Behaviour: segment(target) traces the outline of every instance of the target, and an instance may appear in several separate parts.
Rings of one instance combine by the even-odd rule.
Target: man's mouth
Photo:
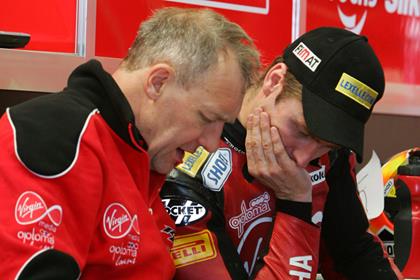
[[[183,150],[179,148],[177,148],[176,151],[176,161],[175,165],[177,165],[181,163],[182,163],[184,154],[184,150]]]

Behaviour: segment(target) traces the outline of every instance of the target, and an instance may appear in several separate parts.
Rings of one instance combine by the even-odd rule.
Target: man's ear
[[[170,65],[162,63],[158,63],[160,64],[153,65],[148,72],[146,81],[145,86],[145,91],[148,97],[153,100],[157,100],[160,96],[162,92],[165,85],[173,78],[174,74],[174,70]]]
[[[269,69],[264,79],[263,85],[262,87],[264,95],[268,96],[269,95],[273,94],[277,95],[281,93],[283,88],[285,77],[287,71],[287,67],[286,64],[282,63],[278,63]]]

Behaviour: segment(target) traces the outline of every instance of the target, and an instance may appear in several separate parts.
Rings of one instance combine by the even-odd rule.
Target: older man
[[[163,175],[171,170],[176,162],[181,161],[184,151],[192,151],[199,145],[215,151],[224,122],[234,121],[240,109],[244,93],[259,67],[259,56],[251,40],[241,28],[218,14],[209,10],[167,8],[158,11],[141,25],[139,32],[127,56],[113,75],[106,73],[98,61],[92,60],[78,67],[71,75],[63,92],[44,96],[8,109],[0,121],[0,221],[0,256],[4,261],[0,269],[0,278],[6,279],[170,279],[175,271],[168,253],[173,226],[160,201],[155,180],[150,178],[150,169]]]

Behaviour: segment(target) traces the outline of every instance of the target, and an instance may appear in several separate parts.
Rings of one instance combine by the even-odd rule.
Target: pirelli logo
[[[343,73],[336,87],[336,91],[350,98],[366,108],[371,109],[378,95],[378,93],[367,85],[347,74]]]
[[[189,265],[211,259],[215,258],[217,254],[211,234],[208,230],[204,230],[193,234],[183,235],[176,236],[174,241],[173,246],[170,252],[175,265],[177,268]]]
[[[207,158],[209,154],[202,146],[199,146],[193,154],[186,152],[185,152],[182,163],[176,166],[177,169],[193,178],[196,176],[199,170]]]

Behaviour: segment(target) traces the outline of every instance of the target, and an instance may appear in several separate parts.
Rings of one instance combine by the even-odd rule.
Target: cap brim
[[[357,157],[357,161],[361,162],[363,158],[364,126],[364,124],[330,103],[327,102],[316,94],[304,87],[302,95],[302,101],[305,120],[310,133],[323,140],[349,149],[355,152]]]

